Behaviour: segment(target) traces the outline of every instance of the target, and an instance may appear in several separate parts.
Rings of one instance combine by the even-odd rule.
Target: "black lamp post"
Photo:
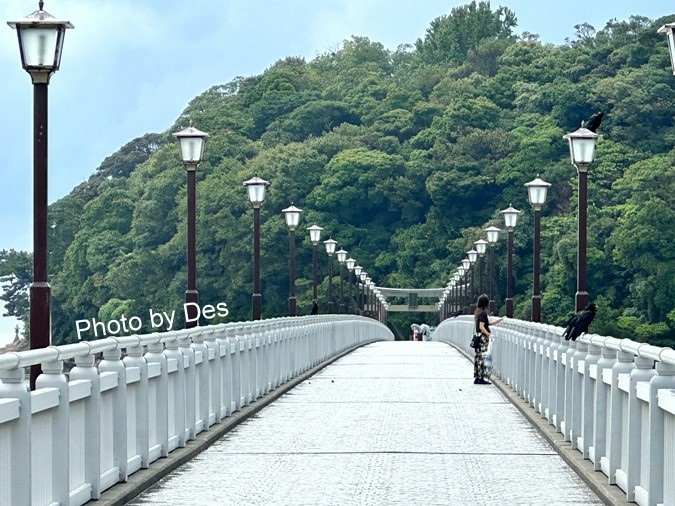
[[[252,320],[258,320],[262,318],[262,307],[260,283],[260,208],[264,200],[266,189],[269,184],[269,182],[255,176],[243,183],[247,187],[249,199],[253,208],[254,223],[253,238],[253,282],[252,305]]]
[[[376,318],[378,321],[382,321],[382,302],[384,298],[382,294],[377,286],[373,286],[373,311],[376,311],[372,318]]]
[[[456,309],[456,311],[460,311],[463,312],[461,294],[461,285],[460,283],[461,279],[461,275],[458,269],[453,275],[453,281],[455,282],[454,287],[454,298]]]
[[[463,270],[463,274],[465,277],[465,298],[467,310],[470,315],[472,312],[472,308],[471,310],[472,302],[470,296],[469,288],[470,278],[469,278],[471,263],[468,258],[464,258],[461,262],[461,266]],[[473,289],[473,287],[470,288]]]
[[[299,223],[300,217],[302,210],[292,205],[282,210],[287,225],[289,229],[289,285],[288,316],[297,316],[297,304],[295,291],[296,285],[296,258],[295,231]]]
[[[500,229],[494,226],[491,226],[485,229],[487,236],[487,241],[490,247],[490,269],[489,282],[490,314],[494,315],[495,311],[495,300],[494,302],[496,276],[495,273],[495,246],[498,240]]]
[[[341,249],[336,252],[336,255],[339,263],[340,277],[340,294],[339,313],[344,315],[345,311],[344,301],[343,284],[343,273],[347,258],[348,252],[343,249]]]
[[[359,297],[358,308],[358,315],[364,315],[365,311],[365,301],[364,303],[366,288],[366,284],[367,272],[362,270],[360,271],[359,277],[361,281],[361,293]]]
[[[451,276],[451,279],[446,286],[447,293],[445,297],[445,319],[450,315],[450,313],[454,311],[453,304],[454,282]]]
[[[517,210],[510,205],[510,207],[499,212],[504,216],[507,233],[507,281],[506,306],[505,315],[510,318],[513,317],[513,276],[512,271],[513,263],[512,259],[513,253],[513,232],[516,225],[518,216],[521,211]]]
[[[449,292],[448,297],[448,314],[456,311],[455,306],[455,285],[454,276],[450,276],[450,281],[448,285]]]
[[[453,275],[451,275],[448,284],[447,283],[448,294],[446,298],[446,305],[447,307],[446,312],[446,316],[449,316],[450,314],[455,312],[454,303],[454,284],[455,284]]]
[[[19,20],[7,22],[9,26],[17,30],[22,67],[30,74],[33,85],[33,234],[33,282],[29,288],[30,349],[46,348],[51,342],[51,331],[50,286],[48,282],[47,212],[48,202],[48,86],[51,75],[59,69],[65,33],[66,29],[75,28],[69,21],[60,20],[43,10],[43,1],[40,1],[38,10]],[[41,372],[40,365],[32,365],[30,371],[30,388],[35,389],[35,380]]]
[[[360,314],[360,293],[359,291],[360,275],[362,271],[362,267],[359,265],[355,265],[353,270],[354,274],[355,287],[356,293],[355,295],[356,299],[356,305],[354,310],[354,314]]]
[[[459,307],[463,314],[468,314],[468,309],[465,304],[465,299],[466,299],[465,295],[464,274],[464,268],[460,265],[457,269],[458,282],[457,286],[458,292],[458,303]]]
[[[318,300],[317,287],[318,283],[317,264],[317,257],[318,255],[317,248],[323,228],[315,224],[307,228],[309,232],[310,236],[310,240],[313,246],[313,304],[318,304]]]
[[[578,240],[577,263],[577,291],[575,295],[575,309],[577,313],[588,305],[588,294],[586,286],[587,225],[587,175],[588,169],[594,158],[595,148],[599,135],[581,126],[578,130],[563,136],[568,140],[572,164],[577,168],[578,176]]]
[[[345,262],[348,272],[348,301],[347,312],[350,314],[354,314],[352,291],[352,274],[355,268],[356,264],[356,260],[350,257]]]
[[[370,311],[371,289],[371,278],[368,275],[363,281],[363,302],[362,315],[366,316],[370,316]]]
[[[172,135],[178,139],[181,158],[187,172],[187,270],[188,277],[185,295],[185,313],[186,317],[185,328],[191,328],[197,326],[199,317],[198,304],[198,292],[196,286],[196,171],[198,164],[202,161],[205,141],[209,137],[206,133],[190,126],[187,128]]]
[[[338,242],[329,237],[324,243],[329,259],[328,286],[328,297],[327,310],[329,314],[334,313],[332,290],[332,284],[333,262],[333,256],[335,253],[337,243]]]
[[[377,286],[373,281],[371,284],[371,313],[372,311],[371,317],[377,320],[378,316],[379,291]]]
[[[449,317],[451,312],[454,312],[454,308],[453,304],[454,304],[453,298],[454,294],[454,280],[451,276],[449,283],[448,281],[447,288],[448,292],[446,298],[446,311],[445,309],[446,318]]]
[[[464,297],[467,314],[471,314],[471,308],[472,302],[470,296],[469,288],[470,280],[470,269],[464,268],[462,265],[462,275],[464,279]]]
[[[532,308],[532,322],[541,322],[541,306],[540,283],[540,212],[542,207],[546,200],[547,191],[550,184],[542,180],[537,175],[537,178],[525,184],[527,188],[528,192],[529,201],[533,208],[534,214],[534,229],[533,252],[533,285]]]
[[[480,239],[474,242],[475,249],[477,252],[479,259],[479,291],[481,294],[484,293],[483,286],[483,279],[484,263],[483,259],[487,249],[488,243],[485,239]]]
[[[475,309],[475,302],[479,294],[475,284],[475,265],[478,258],[478,254],[476,250],[472,249],[467,252],[467,256],[470,262],[471,270],[471,314]]]
[[[374,297],[374,311],[375,313],[373,317],[377,319],[378,321],[382,322],[382,303],[384,298],[379,290],[375,286]]]

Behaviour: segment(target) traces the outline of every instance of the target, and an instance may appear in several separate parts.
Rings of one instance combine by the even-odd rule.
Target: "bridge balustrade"
[[[562,435],[566,442],[593,463],[594,469],[605,473],[609,484],[616,484],[625,492],[627,502],[635,502],[641,505],[675,504],[675,371],[675,350],[624,339],[587,334],[573,342],[562,339],[563,328],[544,324],[510,319],[490,329],[495,337],[493,353],[493,373],[514,391]],[[473,358],[474,352],[469,345],[475,326],[473,318],[465,316],[444,320],[435,330],[433,339],[448,342]]]
[[[328,359],[354,347],[378,340],[394,339],[392,333],[382,324],[372,319],[351,315],[325,315],[232,323],[160,333],[111,338],[23,352],[0,355],[0,485],[0,505],[48,504],[79,505],[100,497],[102,492],[180,447],[205,430],[288,381]],[[29,391],[24,368],[40,363],[43,373],[37,379],[35,391]],[[75,365],[70,372],[64,374],[64,361],[73,359]]]

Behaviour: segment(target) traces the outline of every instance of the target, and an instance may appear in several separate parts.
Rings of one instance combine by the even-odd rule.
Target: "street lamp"
[[[297,316],[297,305],[295,292],[296,284],[296,256],[295,231],[299,223],[302,210],[292,205],[282,210],[287,225],[289,229],[289,285],[288,316]]]
[[[318,304],[317,285],[318,281],[317,274],[317,248],[323,228],[315,224],[310,227],[306,228],[309,232],[310,236],[310,240],[313,246],[313,304]]]
[[[348,301],[348,305],[347,310],[350,315],[354,313],[352,301],[353,301],[352,296],[352,272],[355,270],[356,260],[350,257],[345,262],[348,272],[349,279],[348,282],[348,294],[349,296]]]
[[[460,276],[458,272],[456,272],[452,275],[453,289],[453,301],[455,312],[462,312],[461,301],[460,297],[459,284]]]
[[[44,1],[40,1],[38,10],[17,21],[9,21],[8,25],[17,31],[22,67],[30,74],[33,84],[48,84],[52,74],[59,69],[66,29],[71,29],[75,27],[68,21],[60,20],[43,10]]]
[[[478,258],[478,254],[476,250],[471,249],[467,253],[468,258],[470,262],[471,268],[471,290],[473,295],[471,297],[471,312],[475,311],[475,301],[478,295],[475,286],[475,264]]]
[[[467,271],[468,270],[464,268],[463,263],[458,267],[457,271],[459,275],[460,283],[459,287],[460,289],[460,307],[465,307],[468,315],[469,310],[469,306],[467,292],[467,282],[464,276]],[[466,306],[463,303],[467,302]]]
[[[362,269],[358,276],[361,281],[361,293],[358,298],[357,310],[359,315],[363,315],[364,311],[364,307],[365,287],[365,282],[367,277],[367,272]]]
[[[465,298],[467,303],[466,305],[467,309],[471,314],[471,302],[469,294],[469,274],[471,263],[468,258],[461,259],[461,265],[465,275],[466,273],[465,282]]]
[[[377,286],[373,281],[372,286],[371,313],[372,311],[371,317],[378,320],[379,310],[379,299],[380,293]]]
[[[495,274],[495,248],[501,229],[494,226],[491,226],[485,229],[487,236],[487,241],[490,247],[490,271],[489,282],[490,314],[495,314],[495,302],[494,300],[496,275]]]
[[[483,291],[483,272],[484,268],[483,263],[483,259],[487,249],[488,243],[485,239],[480,239],[476,241],[475,240],[474,245],[479,257],[479,291],[482,295]]]
[[[534,212],[534,230],[533,253],[533,285],[532,308],[532,322],[541,322],[541,306],[540,283],[540,212],[542,207],[546,200],[547,191],[550,184],[540,179],[538,174],[537,178],[525,184],[527,188],[528,192],[529,201],[533,208]]]
[[[344,315],[345,311],[344,301],[343,286],[343,273],[347,258],[348,252],[343,249],[341,249],[336,252],[336,255],[339,263],[340,277],[340,294],[339,313]]]
[[[370,316],[371,307],[372,295],[374,284],[369,276],[366,276],[364,283],[364,306],[365,304],[364,310],[365,316]],[[366,293],[366,289],[368,290]]]
[[[43,2],[40,0],[38,10],[19,20],[7,22],[10,27],[17,30],[18,41],[22,66],[30,75],[33,85],[33,240],[34,247],[33,258],[33,282],[29,288],[30,349],[44,348],[50,345],[51,333],[50,286],[48,282],[47,254],[48,162],[48,86],[51,75],[59,69],[66,29],[75,28],[69,21],[60,20],[43,10]],[[30,366],[30,388],[35,389],[35,380],[41,372],[40,364]]]
[[[450,313],[455,311],[454,308],[454,302],[453,298],[454,294],[454,282],[451,276],[450,280],[446,286],[446,288],[448,291],[446,298],[446,317],[450,316]]]
[[[249,199],[253,209],[254,220],[253,241],[253,283],[252,306],[252,320],[258,320],[262,318],[262,305],[260,289],[260,208],[264,200],[267,186],[271,183],[260,178],[257,175],[243,183],[247,187]]]
[[[577,291],[575,295],[575,307],[577,312],[583,309],[588,303],[588,294],[586,286],[586,260],[587,238],[587,176],[588,168],[594,159],[595,149],[599,135],[583,127],[582,127],[574,132],[567,134],[563,138],[569,140],[570,155],[572,163],[576,168],[579,176],[578,183],[578,237],[577,260]]]
[[[384,315],[383,306],[385,299],[381,292],[376,288],[376,318],[382,323],[384,323]]]
[[[505,315],[510,318],[513,317],[513,277],[512,272],[513,236],[513,232],[516,225],[518,216],[522,212],[510,206],[510,207],[499,212],[504,216],[505,226],[507,230],[507,281],[506,306]]]
[[[335,252],[337,244],[338,242],[329,237],[324,243],[329,258],[328,295],[328,299],[327,310],[329,314],[333,313],[334,309],[333,308],[332,285],[333,260],[333,256]]]
[[[191,126],[172,135],[178,139],[181,159],[186,170],[187,176],[187,287],[185,294],[185,313],[186,319],[185,328],[197,327],[199,318],[198,293],[196,286],[196,170],[203,157],[204,147],[208,134]]]
[[[454,281],[450,280],[446,286],[447,293],[445,299],[445,319],[450,315],[450,313],[455,311],[454,306],[454,302],[453,298],[454,294]]]
[[[462,280],[463,274],[463,268],[459,266],[456,272],[457,286],[456,284],[457,290],[457,299],[458,307],[463,313],[465,312],[464,305],[463,284]]]
[[[675,75],[675,23],[667,23],[659,28],[656,33],[665,33],[667,36],[668,47],[670,56],[671,64],[671,68],[674,75]]]

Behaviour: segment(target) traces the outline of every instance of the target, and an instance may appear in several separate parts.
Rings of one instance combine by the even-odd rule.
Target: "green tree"
[[[23,325],[23,336],[29,338],[29,302],[28,291],[33,279],[33,257],[31,253],[11,249],[9,250],[0,250],[0,281],[3,293],[0,298],[5,304],[5,312],[2,316],[11,316],[20,320]]]
[[[432,21],[424,38],[417,40],[415,46],[422,61],[429,63],[452,63],[459,64],[463,62],[470,50],[476,51],[483,39],[494,38],[504,39],[512,37],[512,29],[518,23],[515,14],[507,8],[501,7],[492,12],[489,1],[481,1],[477,4],[475,0],[468,4],[453,8],[449,15],[442,16]]]

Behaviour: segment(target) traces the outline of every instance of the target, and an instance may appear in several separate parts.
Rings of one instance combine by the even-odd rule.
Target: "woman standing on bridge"
[[[474,363],[474,384],[491,384],[485,377],[486,373],[483,362],[483,355],[487,350],[489,341],[491,337],[490,325],[495,325],[502,321],[505,317],[496,319],[490,321],[488,316],[489,298],[486,294],[481,294],[477,300],[475,314],[475,333],[480,335],[480,346],[475,348]]]

